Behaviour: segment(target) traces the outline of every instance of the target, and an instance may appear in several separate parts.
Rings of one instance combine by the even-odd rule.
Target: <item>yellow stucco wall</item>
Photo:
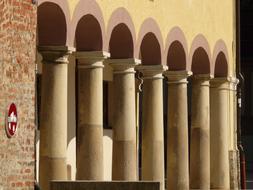
[[[111,16],[114,11],[123,6],[130,14],[134,24],[137,38],[142,24],[144,20],[151,17],[156,21],[161,31],[164,46],[165,46],[167,36],[171,30],[173,28],[177,26],[183,31],[187,41],[188,47],[188,52],[190,52],[191,45],[194,39],[198,34],[202,34],[207,40],[210,46],[211,53],[212,53],[216,42],[221,39],[226,43],[229,60],[229,76],[235,76],[235,55],[234,50],[235,45],[234,38],[235,34],[234,27],[234,0],[96,0],[102,12],[105,24],[106,30]],[[75,135],[75,127],[76,123],[75,118],[75,67],[74,60],[71,58],[71,64],[69,64],[69,85],[68,104],[69,113],[68,118],[68,165],[72,168],[70,172],[70,179],[74,180],[75,178],[76,167],[75,160],[75,146],[76,140]],[[104,130],[104,161],[106,162],[104,170],[106,180],[111,180],[111,161],[112,141],[110,132]],[[233,145],[234,141],[233,135],[235,134],[233,125],[236,122],[230,118],[234,118],[234,108],[231,108],[235,105],[233,98],[233,94],[231,94],[230,105],[231,109],[229,118],[231,123],[230,128],[229,144],[230,149],[234,149]],[[73,17],[74,11],[80,0],[68,0],[71,17]],[[112,80],[110,68],[107,65],[104,70],[104,80]],[[41,72],[41,64],[38,60],[39,72]],[[57,2],[64,0],[55,0]]]
[[[158,24],[162,34],[164,45],[168,34],[173,27],[177,26],[181,28],[185,35],[188,46],[188,53],[195,35],[203,34],[206,38],[210,46],[211,53],[212,53],[216,42],[220,39],[224,41],[227,47],[229,59],[229,74],[231,77],[234,73],[234,60],[233,47],[236,43],[233,43],[234,37],[234,0],[159,0],[97,0],[97,2],[101,8],[106,27],[107,28],[110,17],[115,10],[120,7],[125,7],[130,14],[134,24],[136,33],[136,38],[138,37],[138,33],[142,24],[145,19],[150,17],[154,19]],[[72,17],[76,6],[80,0],[68,0],[70,12]]]

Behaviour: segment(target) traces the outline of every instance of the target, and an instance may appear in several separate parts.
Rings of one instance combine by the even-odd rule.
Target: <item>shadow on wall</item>
[[[76,92],[75,85],[75,67],[76,65],[75,60],[75,56],[73,55],[71,55],[69,60],[68,71],[68,110],[68,118],[67,120],[68,124],[68,128],[67,135],[68,133],[67,141],[67,145],[69,145],[70,141],[74,139],[76,136],[76,99],[75,90]]]

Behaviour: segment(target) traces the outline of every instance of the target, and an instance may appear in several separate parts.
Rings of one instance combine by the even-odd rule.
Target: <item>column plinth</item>
[[[39,47],[38,46],[38,50],[43,58],[42,93],[41,114],[40,139],[40,148],[39,179],[40,185],[42,189],[49,190],[49,184],[51,180],[67,180],[66,152],[67,150],[67,96],[68,62],[69,64],[68,58],[70,54],[74,51],[74,48],[67,47],[63,46],[59,47],[47,46]]]
[[[103,61],[110,56],[109,53],[103,52],[76,52],[77,66],[77,132],[77,169],[76,180],[103,180],[103,121]]]
[[[150,66],[138,66],[137,68],[143,75],[143,89],[142,112],[142,180],[161,181],[161,189],[164,189],[164,135],[163,112],[163,78],[162,73],[167,70],[167,66],[157,65]]]
[[[133,59],[111,59],[107,60],[109,64],[113,69],[113,85],[114,99],[113,106],[114,104],[113,113],[113,143],[112,180],[120,180],[133,181],[137,180],[137,174],[136,137],[136,131],[135,90],[135,73],[134,69],[136,65],[140,64],[140,61]]]
[[[191,130],[190,165],[190,189],[210,189],[210,97],[209,93],[210,85],[209,81],[211,77],[210,75],[197,75],[193,76],[192,85],[192,111]]]
[[[167,189],[189,190],[189,164],[188,157],[189,159],[188,140],[188,124],[187,91],[187,79],[192,73],[188,71],[166,71],[165,75],[168,79],[168,127],[167,158]]]

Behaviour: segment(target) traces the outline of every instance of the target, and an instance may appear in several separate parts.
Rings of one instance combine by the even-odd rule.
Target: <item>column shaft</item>
[[[112,179],[115,180],[127,180],[125,181],[137,180],[137,174],[136,145],[136,137],[135,98],[135,75],[134,66],[137,64],[132,60],[125,59],[127,60],[107,60],[109,61],[114,70],[113,83],[114,100],[113,127],[113,154]]]
[[[67,80],[68,56],[72,51],[67,47],[39,47],[39,50],[43,57],[43,67],[42,90],[41,116],[40,137],[40,162],[39,179],[41,187],[46,190],[50,189],[49,184],[51,180],[66,180],[67,178],[66,156],[67,144]]]
[[[103,112],[103,64],[102,62],[105,57],[104,52],[77,52],[76,57],[78,61],[77,68],[78,66],[77,79],[77,90],[78,94],[77,105],[77,121],[78,125],[77,130],[77,173],[76,178],[79,180],[103,180]]]
[[[143,89],[142,112],[142,180],[161,181],[161,189],[164,189],[164,135],[163,112],[163,79],[162,72],[168,67],[161,66],[141,66],[137,68],[143,73],[144,84],[143,82]]]
[[[209,79],[210,77],[200,75],[193,78],[192,87],[192,113],[191,130],[190,165],[190,189],[210,189],[210,112]]]
[[[210,152],[211,160],[210,164],[211,172],[211,189],[221,189],[226,190],[230,189],[229,172],[229,159],[228,138],[229,134],[228,115],[228,102],[229,104],[228,95],[228,84],[225,79],[214,79],[211,81],[210,96],[210,107],[211,111],[210,130]]]
[[[187,77],[192,73],[184,71],[171,71],[165,73],[168,78],[168,132],[167,157],[167,178],[168,184],[167,189],[188,190],[189,188],[189,165],[188,136],[188,119],[187,96]]]

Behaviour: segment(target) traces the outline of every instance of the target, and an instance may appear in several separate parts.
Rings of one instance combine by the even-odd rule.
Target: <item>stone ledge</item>
[[[128,181],[127,181],[51,181],[51,186],[50,190],[159,190],[160,188],[160,182],[139,181],[138,182]]]

